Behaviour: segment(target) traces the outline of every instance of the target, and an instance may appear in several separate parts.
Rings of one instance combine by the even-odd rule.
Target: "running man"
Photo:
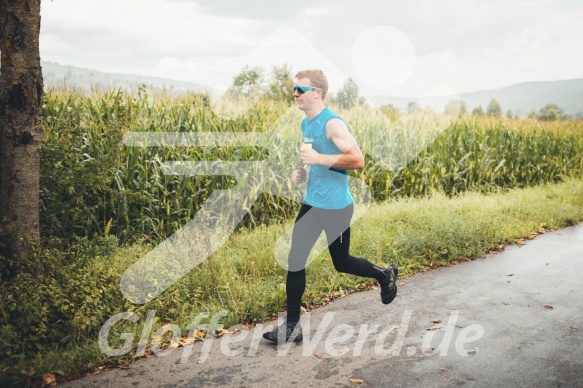
[[[300,323],[301,300],[306,284],[305,266],[310,252],[321,233],[324,229],[334,267],[337,271],[376,279],[380,283],[382,304],[390,304],[396,296],[398,270],[395,264],[382,268],[372,264],[367,259],[354,257],[349,254],[350,238],[350,221],[353,214],[353,198],[348,189],[347,170],[356,170],[364,168],[364,157],[355,139],[350,133],[344,120],[325,106],[323,101],[328,90],[328,80],[321,70],[305,70],[297,73],[294,88],[294,95],[298,108],[306,114],[301,124],[304,142],[299,154],[304,165],[293,171],[292,180],[295,185],[307,180],[307,186],[304,200],[294,225],[291,248],[288,259],[288,269],[286,285],[287,303],[287,313],[286,322],[274,330],[263,334],[264,338],[279,344],[290,341],[299,342],[303,339]]]

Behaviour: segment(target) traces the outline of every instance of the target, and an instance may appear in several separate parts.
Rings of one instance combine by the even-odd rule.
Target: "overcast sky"
[[[450,89],[458,93],[501,87],[528,81],[583,78],[583,1],[498,0],[484,1],[425,0],[297,1],[127,0],[42,0],[41,59],[53,62],[110,72],[155,76],[199,83],[220,91],[226,89],[234,76],[245,64],[265,66],[290,64],[294,72],[303,68],[322,68],[328,75],[332,92],[341,86],[348,76],[352,76],[359,86],[362,94],[418,97],[432,91],[438,94]]]

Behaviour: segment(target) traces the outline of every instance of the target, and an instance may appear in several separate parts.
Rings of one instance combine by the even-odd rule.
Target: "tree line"
[[[268,71],[261,67],[246,67],[233,78],[232,84],[227,92],[227,96],[234,98],[254,98],[259,97],[282,101],[293,102],[293,78],[290,65],[286,64],[279,66],[274,66]],[[443,113],[478,116],[503,117],[503,110],[501,104],[496,99],[492,99],[484,109],[480,104],[469,111],[465,101],[456,99],[447,102]],[[328,93],[327,100],[329,104],[338,106],[344,109],[349,109],[357,105],[367,104],[366,99],[359,95],[359,88],[355,81],[349,77],[337,93]],[[578,114],[574,117],[566,113],[563,108],[554,103],[548,103],[537,112],[530,112],[526,117],[547,121],[578,119],[583,118],[583,113]],[[405,109],[401,109],[392,104],[385,104],[380,106],[380,110],[392,120],[397,119],[401,114],[406,113],[435,112],[430,106],[422,107],[417,101],[410,101]],[[519,118],[512,110],[508,108],[504,115],[509,118]]]

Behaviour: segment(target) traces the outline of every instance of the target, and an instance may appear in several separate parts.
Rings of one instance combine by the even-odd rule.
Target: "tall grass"
[[[234,179],[228,176],[181,176],[164,174],[163,163],[169,161],[267,161],[281,166],[270,171],[248,171],[253,179],[268,179],[275,193],[290,186],[290,171],[299,161],[297,150],[302,140],[298,125],[303,115],[297,108],[269,101],[260,101],[250,106],[225,104],[214,106],[201,96],[192,95],[171,99],[162,97],[154,98],[143,93],[133,96],[120,92],[110,92],[100,95],[88,96],[48,93],[43,108],[42,201],[41,224],[43,235],[67,238],[74,236],[116,235],[124,241],[142,236],[157,240],[163,239],[190,220],[214,189],[233,187]],[[379,111],[363,106],[341,112],[366,155],[365,170],[349,173],[367,183],[375,200],[424,195],[435,189],[452,195],[469,190],[489,191],[496,188],[524,187],[547,182],[556,182],[568,176],[581,176],[583,169],[583,122],[541,122],[534,120],[517,120],[462,117],[454,120],[438,115],[412,116],[392,123]],[[257,147],[220,147],[219,143],[204,147],[125,147],[121,138],[129,132],[257,132],[263,137]],[[264,224],[288,219],[296,210],[296,203],[273,196],[263,196],[254,206],[244,224]]]

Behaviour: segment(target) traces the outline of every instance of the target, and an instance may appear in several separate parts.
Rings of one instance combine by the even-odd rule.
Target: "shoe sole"
[[[289,338],[287,341],[283,342],[282,343],[282,344],[289,343],[298,343],[303,341],[303,337],[299,336],[297,336],[292,340],[290,342]],[[263,338],[271,342],[272,343],[279,345],[280,343],[277,339],[273,339],[269,337],[263,336]]]

